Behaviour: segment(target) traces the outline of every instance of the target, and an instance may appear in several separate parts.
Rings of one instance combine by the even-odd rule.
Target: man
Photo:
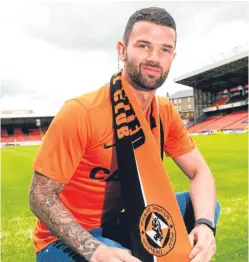
[[[37,262],[51,261],[67,262],[72,261],[110,262],[115,261],[142,261],[130,254],[129,244],[121,239],[126,232],[118,227],[124,205],[121,195],[117,158],[118,145],[113,127],[113,112],[117,109],[112,107],[114,100],[123,96],[121,94],[111,102],[110,84],[108,83],[98,90],[67,101],[53,120],[46,134],[33,164],[34,174],[30,191],[30,208],[39,219],[34,230],[33,238],[37,255]],[[158,128],[153,121],[155,92],[165,81],[169,72],[171,64],[175,56],[176,30],[174,19],[162,8],[145,8],[134,13],[130,18],[126,27],[123,40],[117,43],[117,47],[120,58],[124,63],[124,67],[121,73],[121,83],[134,96],[138,107],[149,124],[152,132]],[[217,223],[219,212],[219,207],[216,203],[214,180],[208,167],[186,131],[178,113],[166,98],[158,98],[158,104],[164,137],[162,145],[167,156],[172,157],[175,162],[190,179],[190,193],[177,193],[176,197],[189,234],[189,238],[193,247],[189,255],[190,262],[210,261],[216,250],[214,234],[211,225]],[[120,129],[122,133],[117,133],[120,137],[127,136],[126,132]],[[200,222],[195,226],[195,220]],[[117,120],[122,122],[122,117]],[[115,235],[116,229],[119,233]]]

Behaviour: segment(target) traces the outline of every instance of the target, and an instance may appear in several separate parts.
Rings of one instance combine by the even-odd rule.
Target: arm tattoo
[[[48,227],[52,234],[61,240],[78,253],[84,257],[85,257],[89,262],[94,252],[101,243],[91,235],[88,231],[84,230],[81,226],[75,219],[68,209],[67,209],[58,196],[62,190],[65,185],[50,179],[35,171],[32,182],[30,190],[30,195],[29,199],[30,203],[30,207],[34,214]]]

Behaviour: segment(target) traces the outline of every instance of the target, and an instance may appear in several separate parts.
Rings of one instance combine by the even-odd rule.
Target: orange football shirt
[[[65,102],[51,123],[38,150],[37,154],[33,163],[32,168],[45,176],[61,183],[66,184],[59,196],[61,200],[84,229],[88,230],[100,227],[102,223],[120,213],[123,207],[118,177],[113,127],[112,122],[112,110],[110,98],[110,88],[108,83],[96,91],[76,97]],[[167,156],[172,157],[176,157],[192,151],[195,146],[193,141],[188,134],[178,113],[168,99],[162,97],[158,97],[158,102],[162,121],[164,129],[164,150]],[[49,244],[57,240],[42,222],[38,220],[33,233],[33,240],[36,252],[39,252]]]

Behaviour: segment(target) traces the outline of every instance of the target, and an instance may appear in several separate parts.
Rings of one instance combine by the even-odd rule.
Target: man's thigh
[[[49,245],[36,255],[36,261],[39,262],[86,262],[86,260],[62,242],[61,241],[57,241]]]
[[[176,197],[182,216],[184,220],[185,225],[187,229],[188,233],[190,233],[194,227],[195,219],[194,211],[193,208],[189,192],[178,192],[180,193],[176,193]],[[220,213],[220,205],[218,201],[216,201],[216,205],[215,212],[214,220],[215,226],[218,222],[218,221]]]
[[[194,212],[190,196],[189,192],[179,192],[175,194],[183,218],[189,217],[194,221],[195,221],[194,214]],[[220,205],[219,201],[216,201],[215,215],[214,219],[214,223],[217,224],[218,222],[219,217],[220,213]]]

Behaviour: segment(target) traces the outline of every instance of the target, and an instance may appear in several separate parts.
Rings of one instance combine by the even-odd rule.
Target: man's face
[[[175,56],[174,50],[175,46],[175,37],[176,37],[174,29],[148,22],[141,21],[134,24],[133,28],[130,34],[129,40],[126,47],[126,57],[124,64],[126,70],[131,80],[138,86],[143,89],[150,90],[154,90],[161,86],[165,81],[169,72],[172,61]]]

